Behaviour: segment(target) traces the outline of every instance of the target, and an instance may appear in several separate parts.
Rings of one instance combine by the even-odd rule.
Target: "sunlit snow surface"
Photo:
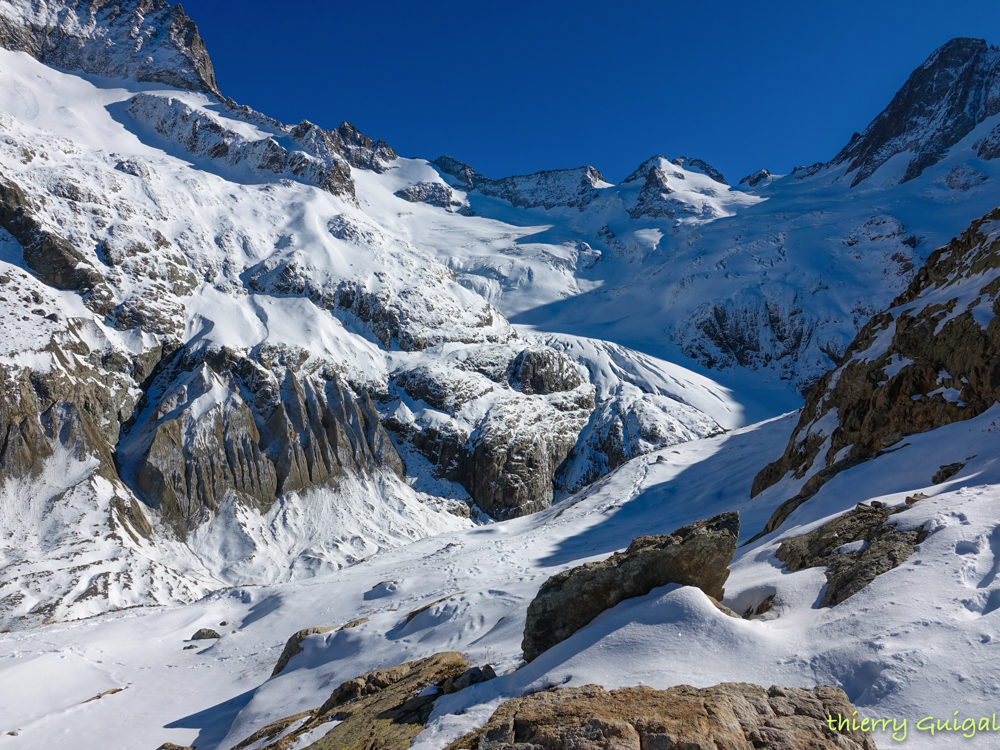
[[[749,502],[749,485],[758,468],[783,447],[795,420],[783,418],[664,451],[662,463],[649,456],[634,460],[593,487],[535,516],[418,541],[331,575],[281,586],[228,588],[186,607],[130,610],[84,621],[0,636],[4,731],[20,732],[2,740],[9,747],[49,747],[72,735],[76,747],[143,747],[170,741],[204,748],[229,747],[269,721],[321,704],[338,683],[365,671],[446,650],[459,650],[506,673],[518,664],[526,605],[545,578],[560,569],[607,556],[640,534],[668,532],[685,523],[731,508],[741,510],[744,540],[762,526],[772,509],[796,489],[783,482]],[[908,439],[907,447],[835,478],[794,514],[779,533],[737,550],[724,602],[739,610],[776,593],[775,607],[759,620],[735,620],[719,613],[699,590],[669,586],[616,607],[529,665],[489,683],[440,699],[419,747],[439,747],[485,720],[501,699],[552,685],[709,685],[726,679],[799,686],[839,684],[865,716],[988,715],[1000,691],[994,666],[1000,633],[990,616],[1000,598],[998,525],[1000,470],[996,407],[974,420]],[[784,573],[773,556],[776,538],[802,532],[863,500],[879,499],[894,506],[918,490],[932,496],[892,519],[907,527],[923,526],[933,532],[908,561],[834,609],[815,609],[826,580],[821,569]],[[309,637],[281,676],[268,678],[286,637],[302,627],[341,624],[364,615],[370,622],[340,633]],[[928,467],[968,459],[966,468],[946,484],[931,486]],[[215,627],[224,637],[185,652],[186,638],[202,627]],[[450,594],[456,595],[406,623],[407,612]],[[117,686],[126,690],[83,705],[84,700]],[[912,747],[932,747],[935,740],[914,735]]]

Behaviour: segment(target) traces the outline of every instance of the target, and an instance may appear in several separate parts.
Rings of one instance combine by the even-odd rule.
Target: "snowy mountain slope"
[[[78,77],[47,68],[23,53],[0,51],[0,111],[7,133],[0,147],[1,218],[8,230],[9,310],[35,311],[10,339],[9,380],[28,383],[32,406],[8,417],[5,434],[29,432],[29,456],[15,459],[9,437],[0,464],[12,482],[49,473],[48,456],[66,448],[60,434],[45,431],[46,415],[63,400],[75,404],[83,425],[101,434],[86,450],[99,455],[114,492],[98,491],[90,472],[70,473],[72,483],[25,485],[16,496],[56,520],[52,498],[67,490],[100,535],[112,540],[93,557],[120,558],[113,583],[97,563],[81,568],[74,535],[56,534],[39,558],[27,537],[12,546],[12,560],[50,560],[45,574],[21,564],[5,568],[4,623],[21,624],[85,615],[117,606],[191,599],[223,584],[287,580],[343,566],[380,549],[427,534],[470,525],[468,503],[504,516],[547,506],[567,457],[608,471],[610,443],[573,451],[593,412],[620,396],[606,389],[597,405],[584,369],[572,386],[554,382],[550,393],[525,392],[506,371],[528,345],[484,297],[460,284],[424,240],[434,230],[402,211],[408,204],[393,194],[411,174],[438,174],[424,162],[398,159],[391,149],[348,128],[325,131],[307,123],[292,128],[229,102],[221,104],[202,93],[126,81]],[[656,394],[657,410],[645,418],[645,439],[628,447],[632,454],[717,431],[714,420],[676,400],[699,401],[698,389],[717,390],[708,379]],[[421,368],[467,388],[485,380],[496,392],[459,414],[416,404],[396,382]],[[503,235],[513,226],[434,211],[462,221],[463,245],[481,232]],[[496,383],[475,369],[449,371],[454,357],[494,362],[502,370]],[[440,459],[441,419],[451,423],[447,445],[464,469],[455,476]],[[621,396],[631,404],[645,399],[640,389]],[[154,563],[162,573],[129,576]],[[111,510],[120,506],[136,516],[134,522]],[[545,360],[559,355],[542,344]],[[417,418],[400,420],[402,406]]]
[[[931,251],[995,207],[997,113],[991,111],[992,49],[960,39],[935,53],[859,142],[861,163],[825,163],[733,187],[703,159],[652,157],[617,187],[590,167],[490,180],[454,159],[408,159],[354,129],[283,124],[219,96],[195,29],[177,7],[162,3],[66,4],[20,0],[0,4],[0,117],[0,380],[0,629],[0,698],[0,741],[12,747],[92,746],[153,747],[165,740],[227,749],[273,719],[321,704],[340,682],[371,669],[454,648],[501,669],[501,679],[443,698],[419,746],[437,748],[486,720],[501,699],[556,684],[707,684],[734,679],[795,685],[836,684],[869,716],[985,714],[997,688],[990,665],[996,592],[996,404],[984,389],[973,413],[955,402],[963,369],[885,362],[901,380],[925,386],[892,432],[922,432],[874,461],[846,467],[793,508],[809,478],[782,470],[761,487],[754,480],[791,440],[795,414],[746,427],[763,414],[774,415],[828,369],[904,288],[937,326],[938,306],[993,299],[992,224],[972,236],[979,253],[967,262]],[[516,672],[527,604],[549,575],[721,511],[740,510],[747,541],[782,509],[782,524],[738,550],[725,602],[740,613],[775,595],[772,611],[750,620],[725,617],[697,591],[670,586],[624,603]],[[827,578],[819,567],[789,572],[775,556],[779,544],[871,499],[905,508],[893,521],[929,534],[909,558],[836,607],[819,608]],[[307,626],[344,624],[362,617],[358,627],[309,637],[281,675],[268,678],[285,638]],[[927,431],[911,414],[928,405],[969,419]],[[223,637],[195,651],[181,644],[199,627],[217,628]],[[967,380],[991,382],[981,361]],[[983,301],[961,323],[979,325]]]
[[[91,620],[0,636],[10,657],[0,663],[5,678],[60,669],[60,693],[39,710],[30,689],[16,696],[5,719],[19,736],[5,741],[13,747],[38,747],[71,730],[82,747],[100,747],[110,735],[122,746],[154,746],[166,740],[207,748],[232,746],[269,721],[321,703],[341,681],[366,671],[450,648],[506,671],[517,664],[525,607],[548,574],[624,547],[636,534],[662,532],[723,509],[740,508],[746,533],[761,525],[787,488],[748,501],[749,486],[758,467],[780,448],[795,420],[784,419],[662,451],[664,463],[649,457],[633,460],[595,486],[549,510],[522,519],[425,540],[377,556],[338,573],[278,587],[246,587],[219,592],[189,607],[122,612]],[[995,409],[975,419],[914,438],[911,448],[832,480],[782,531],[783,537],[802,532],[864,499],[898,504],[918,491],[931,496],[895,518],[909,526],[923,526],[932,532],[911,559],[847,601],[827,610],[813,607],[826,582],[821,568],[785,573],[774,558],[776,535],[739,549],[727,586],[727,603],[740,611],[775,592],[775,607],[760,619],[734,620],[720,614],[697,589],[668,587],[622,604],[523,669],[442,700],[419,746],[438,747],[484,721],[500,699],[555,684],[709,685],[727,679],[801,686],[825,683],[843,686],[863,716],[909,717],[909,745],[928,748],[943,740],[915,731],[914,722],[925,715],[949,716],[957,704],[967,716],[987,715],[996,687],[989,654],[997,638],[988,617],[993,590],[991,538],[996,522],[996,470],[993,452]],[[286,637],[302,627],[340,624],[363,615],[370,620],[350,630],[309,637],[279,677],[267,678]],[[943,485],[932,485],[927,467],[980,452],[964,472]],[[206,625],[224,632],[223,638],[195,651],[183,651],[184,639]],[[92,703],[77,705],[97,692],[129,684],[125,691]],[[450,595],[408,623],[406,613]],[[102,725],[101,737],[86,728]]]
[[[433,163],[466,212],[521,227],[496,240],[482,235],[466,245],[450,239],[464,217],[439,218],[432,235],[420,238],[457,272],[460,282],[483,295],[517,323],[579,335],[595,334],[669,360],[687,359],[712,371],[758,371],[751,379],[789,385],[801,394],[837,361],[868,317],[902,291],[926,256],[996,204],[996,166],[992,159],[992,134],[1000,122],[992,104],[992,51],[981,42],[957,39],[933,53],[865,133],[863,156],[844,156],[860,148],[857,139],[834,161],[733,188],[713,178],[702,160],[651,158],[618,187],[589,182],[585,199],[547,173],[510,178],[504,201],[472,167],[445,156]],[[911,152],[926,160],[917,172],[908,172]],[[424,172],[419,181],[435,181]],[[622,312],[642,309],[642,316]]]
[[[812,492],[839,472],[865,461],[883,458],[886,453],[905,448],[907,436],[978,416],[993,407],[998,396],[994,374],[998,365],[996,321],[1000,258],[999,209],[994,209],[945,246],[935,250],[904,293],[895,299],[890,308],[874,316],[857,336],[838,367],[825,375],[811,391],[783,456],[763,469],[753,484],[755,495],[787,476],[808,482],[770,518],[765,531],[777,529],[792,510],[809,500]]]

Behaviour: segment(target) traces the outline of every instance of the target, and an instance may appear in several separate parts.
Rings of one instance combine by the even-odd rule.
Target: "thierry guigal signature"
[[[927,716],[913,722],[913,730],[934,736],[938,734],[957,733],[966,738],[973,738],[978,732],[1000,732],[1000,724],[995,713],[989,716],[973,717],[959,717],[960,711],[955,710],[951,717],[941,718],[934,716]],[[826,721],[831,730],[840,732],[851,731],[861,731],[882,732],[889,734],[894,741],[901,742],[905,740],[910,727],[910,721],[906,718],[889,718],[875,719],[860,717],[856,710],[852,715],[845,717],[840,714],[828,716]]]

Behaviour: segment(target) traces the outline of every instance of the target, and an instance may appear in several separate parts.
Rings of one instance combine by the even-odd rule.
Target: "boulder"
[[[221,638],[220,634],[213,629],[207,628],[201,628],[192,635],[190,640],[216,639]]]
[[[441,685],[441,690],[444,694],[448,694],[457,692],[473,685],[482,683],[495,678],[497,676],[491,665],[487,665],[483,667],[474,666],[459,675],[447,678]]]
[[[513,388],[523,393],[543,395],[574,390],[584,382],[577,371],[573,361],[564,354],[552,348],[539,346],[525,349],[516,356],[508,368],[507,378]]]
[[[678,529],[669,535],[636,537],[625,552],[616,553],[606,560],[585,564],[550,577],[542,586],[528,608],[522,645],[525,660],[530,662],[547,649],[564,640],[589,623],[599,614],[626,599],[648,594],[652,589],[672,583],[698,587],[713,599],[722,601],[724,594],[724,584],[729,574],[728,565],[734,555],[739,532],[739,513],[728,512]]]
[[[724,683],[703,689],[683,685],[660,691],[644,686],[608,691],[596,685],[545,691],[503,702],[483,728],[452,744],[447,750],[567,750],[635,750],[656,748],[666,750],[877,750],[870,732],[852,731],[839,732],[829,729],[827,716],[853,717],[854,710],[844,691],[824,684],[813,688],[765,688],[749,683]]]
[[[321,707],[292,715],[269,724],[233,746],[232,750],[285,750],[319,741],[318,747],[361,748],[368,750],[395,750],[408,747],[414,738],[424,729],[438,697],[445,692],[435,688],[456,677],[460,682],[471,670],[459,652],[443,652],[430,657],[370,672],[342,683]],[[330,729],[323,735],[324,724]],[[308,740],[299,738],[308,733]]]

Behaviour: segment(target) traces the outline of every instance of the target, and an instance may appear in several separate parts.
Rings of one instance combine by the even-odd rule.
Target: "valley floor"
[[[798,489],[786,481],[749,500],[750,483],[758,470],[782,450],[795,423],[794,413],[636,459],[589,488],[534,516],[434,537],[386,552],[329,576],[275,586],[245,586],[222,590],[188,606],[131,609],[86,620],[0,635],[0,748],[154,748],[167,741],[207,750],[230,747],[272,720],[320,705],[342,681],[367,671],[446,650],[466,651],[473,663],[495,665],[500,678],[439,699],[429,727],[415,742],[419,748],[438,748],[484,722],[503,699],[555,685],[709,685],[728,680],[801,687],[824,683],[842,686],[862,716],[908,719],[907,747],[949,746],[959,737],[931,737],[914,726],[921,717],[990,716],[1000,689],[994,666],[1000,633],[991,614],[1000,607],[1000,515],[999,406],[979,418],[909,438],[904,448],[838,476],[795,513],[780,531],[737,550],[724,602],[739,613],[775,593],[775,608],[757,620],[738,620],[722,615],[698,589],[668,586],[622,603],[533,662],[517,670],[526,607],[545,578],[561,569],[605,557],[639,535],[661,533],[726,510],[740,510],[743,541],[758,532],[776,506]],[[876,498],[895,506],[917,491],[931,496],[894,518],[904,527],[924,526],[932,532],[910,559],[834,609],[816,609],[826,579],[821,568],[785,573],[774,556],[777,538],[801,533],[861,502]],[[342,624],[363,616],[368,622],[348,630],[310,638],[279,677],[269,676],[287,637],[305,627]],[[930,484],[937,465],[965,461],[965,469],[945,484]],[[186,651],[189,636],[201,627],[215,628],[223,637]],[[889,734],[875,735],[880,747],[895,745]],[[407,614],[434,601],[433,605],[407,622]],[[980,747],[1000,740],[988,732]]]

